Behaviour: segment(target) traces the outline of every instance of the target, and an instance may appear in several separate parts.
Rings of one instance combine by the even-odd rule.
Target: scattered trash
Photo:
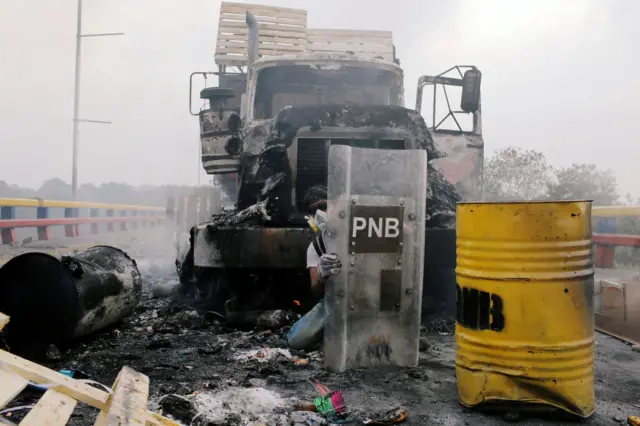
[[[307,365],[309,364],[309,360],[308,358],[304,358],[294,357],[293,359],[292,357],[292,361],[295,365],[304,366],[302,365]]]
[[[260,387],[244,388],[234,387],[215,393],[203,392],[197,395],[187,397],[196,413],[191,421],[195,424],[205,424],[209,422],[213,424],[233,424],[245,425],[250,421],[272,425],[289,425],[290,423],[287,416],[277,412],[291,406],[290,401],[282,398],[275,392]],[[235,423],[231,421],[230,416],[236,416]],[[194,423],[197,419],[201,423]]]
[[[285,349],[277,348],[270,348],[267,347],[259,349],[253,350],[249,350],[237,353],[234,358],[240,362],[246,362],[250,360],[256,360],[260,362],[266,362],[270,361],[274,359],[279,355],[280,355],[288,359],[292,359],[292,356],[289,350]]]
[[[367,425],[382,425],[380,426],[398,424],[404,422],[408,417],[408,411],[403,408],[397,408],[385,412],[373,414],[371,417],[364,420],[363,423]]]
[[[329,423],[326,419],[322,417],[318,414],[314,412],[308,411],[295,411],[291,413],[290,418],[296,425],[299,424],[312,426],[321,425],[328,425]]]
[[[225,315],[226,323],[237,327],[250,326],[254,326],[271,329],[277,329],[289,324],[292,319],[287,311],[279,310],[273,310],[269,311],[247,311],[229,312]]]

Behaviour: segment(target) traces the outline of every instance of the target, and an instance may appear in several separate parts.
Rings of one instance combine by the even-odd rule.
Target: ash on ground
[[[429,321],[422,329],[419,365],[415,368],[384,367],[374,370],[355,370],[340,374],[324,371],[321,351],[307,352],[288,349],[286,341],[287,326],[274,330],[238,331],[225,325],[219,315],[194,308],[193,304],[154,296],[151,290],[161,282],[165,285],[178,277],[158,278],[149,273],[143,299],[134,314],[116,326],[63,347],[46,365],[55,369],[74,369],[84,372],[89,378],[110,386],[121,368],[126,365],[150,377],[150,408],[178,420],[185,425],[267,425],[322,424],[320,416],[307,412],[292,412],[293,407],[310,402],[321,394],[309,383],[312,378],[334,390],[342,389],[345,403],[356,425],[378,413],[401,408],[409,413],[405,425],[488,425],[507,424],[503,418],[464,408],[458,404],[455,371],[455,329],[450,322]],[[598,335],[596,377],[598,412],[587,424],[596,425],[617,424],[614,419],[640,412],[634,405],[640,395],[640,380],[632,372],[640,370],[640,355],[624,344],[607,336]],[[97,411],[80,405],[74,412],[70,425],[81,426],[94,424]],[[29,403],[42,394],[32,390],[19,397],[15,404]],[[566,421],[523,419],[520,424],[566,424]]]

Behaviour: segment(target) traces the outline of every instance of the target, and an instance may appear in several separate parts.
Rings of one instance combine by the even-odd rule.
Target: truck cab
[[[245,208],[256,201],[256,195],[265,182],[256,167],[278,119],[294,108],[297,119],[306,114],[307,122],[301,123],[286,147],[292,182],[291,207],[298,207],[306,189],[326,181],[326,157],[328,146],[336,143],[362,147],[403,149],[417,146],[417,138],[428,139],[423,144],[436,144],[440,155],[430,155],[433,165],[455,186],[464,200],[477,199],[481,196],[482,143],[479,100],[479,72],[473,67],[454,67],[460,74],[460,79],[443,75],[422,77],[419,82],[416,111],[399,112],[404,105],[403,73],[396,56],[391,31],[373,31],[314,29],[306,27],[306,11],[222,2],[216,56],[219,86],[202,89],[203,109],[199,112],[200,124],[203,169],[214,176],[214,183],[224,194],[238,202],[238,208]],[[413,127],[422,127],[420,114],[424,86],[431,84],[435,102],[436,88],[469,86],[462,92],[478,100],[463,111],[449,111],[455,122],[455,113],[472,113],[475,126],[469,130],[446,130],[436,121],[435,108],[431,127],[415,133]],[[330,106],[360,109],[374,109],[373,114],[383,121],[371,121],[371,113],[355,112],[361,122],[356,126],[348,126],[353,114],[337,114]],[[324,121],[322,131],[318,131],[318,115],[336,114],[347,120]],[[394,114],[400,114],[411,128],[396,126]],[[397,107],[385,111],[383,107]],[[290,126],[291,122],[279,123]]]

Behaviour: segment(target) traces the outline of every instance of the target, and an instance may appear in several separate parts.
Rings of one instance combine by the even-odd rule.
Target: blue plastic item
[[[295,323],[291,328],[287,336],[289,346],[293,349],[299,350],[308,349],[312,347],[316,344],[321,341],[325,324],[326,317],[324,299],[322,299],[306,314]]]

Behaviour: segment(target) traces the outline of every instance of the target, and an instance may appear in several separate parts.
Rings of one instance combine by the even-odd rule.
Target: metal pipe
[[[11,325],[7,327],[7,341],[14,352],[37,351],[49,344],[61,343],[99,330],[120,320],[131,313],[140,301],[142,281],[136,262],[123,251],[111,246],[94,246],[82,252],[69,256],[56,257],[43,253],[27,253],[14,257],[0,269],[0,311],[11,317]]]
[[[259,45],[259,28],[258,23],[255,17],[251,12],[247,11],[246,14],[246,23],[248,27],[248,68],[252,65],[258,57]]]

